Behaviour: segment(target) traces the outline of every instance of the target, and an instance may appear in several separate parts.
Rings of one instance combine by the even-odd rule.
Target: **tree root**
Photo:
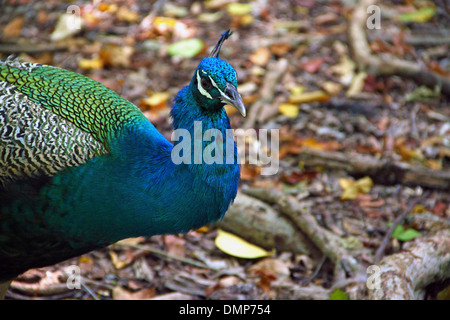
[[[249,189],[244,192],[250,195],[278,205],[282,213],[286,215],[311,241],[335,266],[334,275],[335,281],[339,281],[355,275],[361,272],[361,268],[353,255],[358,253],[346,248],[352,246],[345,240],[352,240],[341,238],[328,230],[320,226],[312,214],[307,209],[303,207],[301,203],[291,196],[287,195],[280,191],[275,189]]]

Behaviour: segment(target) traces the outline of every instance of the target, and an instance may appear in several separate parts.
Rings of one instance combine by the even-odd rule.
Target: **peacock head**
[[[209,56],[201,61],[195,72],[191,82],[191,89],[196,100],[201,107],[208,112],[216,112],[222,109],[224,105],[228,104],[234,107],[245,117],[246,111],[241,97],[237,90],[237,77],[236,72],[230,64],[219,58],[220,49],[223,43],[232,33],[228,29],[221,37]]]

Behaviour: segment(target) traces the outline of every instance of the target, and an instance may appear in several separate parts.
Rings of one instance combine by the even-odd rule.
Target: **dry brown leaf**
[[[240,166],[240,171],[241,179],[246,181],[250,181],[254,180],[260,176],[261,171],[261,167],[258,166],[245,163]]]
[[[320,58],[315,58],[308,60],[302,64],[303,69],[309,73],[314,73],[318,72],[324,61],[324,59],[319,57]]]
[[[271,55],[270,51],[268,48],[264,47],[260,47],[253,53],[251,54],[249,58],[251,62],[259,66],[265,66],[269,60]]]
[[[138,21],[140,16],[139,13],[131,10],[125,6],[121,6],[118,11],[117,10],[116,16],[119,20],[124,21],[131,23],[137,22]]]
[[[25,18],[20,16],[12,19],[3,29],[3,36],[6,37],[17,37],[21,34],[25,19],[23,19]]]
[[[280,43],[276,43],[271,45],[270,48],[271,52],[277,56],[283,56],[291,49],[291,45],[287,43],[281,42]]]
[[[155,295],[155,289],[153,288],[143,289],[135,292],[131,292],[119,286],[117,286],[113,289],[112,293],[114,301],[115,300],[145,300],[153,298]]]
[[[163,240],[166,245],[168,249],[168,254],[175,257],[181,258],[185,257],[186,249],[185,250],[185,245],[186,241],[184,239],[174,235],[163,235]]]
[[[121,45],[121,46],[113,44],[106,44],[100,51],[100,58],[102,59],[105,66],[117,66],[128,67],[131,61],[131,57],[134,52],[133,47],[129,46],[125,46]]]
[[[285,277],[290,275],[289,265],[290,266],[288,262],[275,258],[265,258],[249,267],[248,270],[251,274],[257,274],[262,272],[267,275],[270,275],[276,278],[281,277]]]

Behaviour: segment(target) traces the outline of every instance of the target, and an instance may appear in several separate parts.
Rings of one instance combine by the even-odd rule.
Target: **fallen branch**
[[[277,189],[247,189],[246,193],[269,202],[277,204],[282,212],[316,245],[324,255],[328,257],[335,266],[334,275],[335,281],[340,281],[360,272],[359,264],[346,247],[344,239],[343,239],[322,227],[318,223],[312,214],[299,202],[293,197],[285,194]]]
[[[340,152],[328,151],[313,149],[303,148],[299,154],[299,158],[305,162],[308,166],[322,166],[326,168],[338,170],[343,170],[351,174],[368,176],[372,177],[374,181],[384,184],[400,184],[414,186],[421,186],[430,188],[450,190],[450,170],[432,170],[428,168],[411,165],[407,163],[388,159],[377,159],[371,156],[355,154],[348,154]]]
[[[64,51],[68,49],[67,45],[57,45],[52,43],[46,44],[18,44],[16,43],[12,44],[4,43],[0,45],[0,53],[25,53],[32,54],[44,52],[53,52]]]
[[[366,27],[366,23],[368,16],[366,11],[368,6],[376,4],[376,0],[362,0],[350,16],[349,23],[349,37],[355,59],[361,69],[367,70],[371,73],[379,75],[397,75],[402,77],[409,78],[421,85],[425,85],[432,88],[439,87],[443,94],[450,96],[450,80],[424,69],[420,64],[399,59],[389,55],[376,56],[371,53],[365,32]]]
[[[238,235],[250,242],[265,248],[269,250],[274,248],[278,251],[289,251],[298,254],[306,254],[314,258],[319,256],[320,254],[309,239],[288,220],[281,215],[270,206],[263,202],[240,192],[237,196],[233,204],[228,210],[222,221],[217,226]]]
[[[394,221],[386,233],[380,246],[377,250],[375,255],[374,262],[376,264],[381,260],[384,254],[386,248],[390,242],[391,240],[392,234],[396,226],[400,224],[406,217],[411,211],[416,204],[420,202],[427,197],[429,193],[428,192],[424,192],[420,197],[416,198],[410,202],[408,206]]]
[[[377,265],[381,268],[377,274],[380,280],[380,287],[369,290],[369,299],[374,300],[402,300],[423,299],[426,286],[434,282],[441,281],[449,277],[450,273],[450,229],[443,229],[430,236],[418,238],[413,242],[405,244],[404,251],[386,257]]]

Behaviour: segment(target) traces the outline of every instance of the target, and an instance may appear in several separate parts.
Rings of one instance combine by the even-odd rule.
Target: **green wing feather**
[[[137,107],[100,83],[80,74],[51,66],[37,66],[30,71],[17,68],[4,63],[0,68],[0,81],[5,81],[14,86],[32,101],[39,104],[71,122],[79,128],[94,135],[100,141],[106,144],[108,140],[119,134],[122,127],[144,117]]]
[[[68,167],[81,165],[92,158],[109,152],[109,142],[120,134],[123,128],[139,121],[147,121],[138,108],[98,82],[77,73],[54,67],[28,63],[21,63],[14,59],[0,62],[0,185],[26,177],[38,177],[44,174],[50,176]]]

